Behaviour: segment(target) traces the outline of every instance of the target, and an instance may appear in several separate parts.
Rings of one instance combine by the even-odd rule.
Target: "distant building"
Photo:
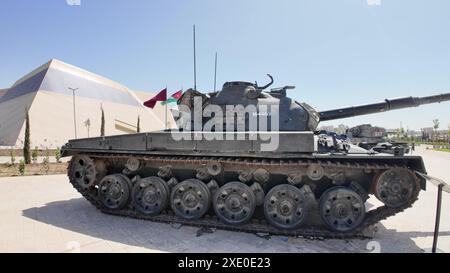
[[[335,129],[334,126],[328,125],[330,126],[321,126],[317,129],[320,131],[323,131],[334,132]]]
[[[77,137],[82,138],[100,136],[101,118],[101,108],[105,114],[105,135],[116,135],[137,132],[137,121],[139,116],[141,132],[160,130],[165,128],[164,122],[165,118],[164,113],[165,108],[159,105],[153,110],[143,106],[142,101],[149,99],[155,94],[140,92],[135,92],[124,86],[113,81],[82,69],[56,60],[52,60],[18,80],[11,88],[0,90],[0,146],[13,146],[22,147],[25,128],[25,113],[28,108],[30,118],[31,146],[42,148],[54,148],[62,145],[75,137],[72,91],[68,88],[75,88],[76,120]],[[168,128],[176,126],[168,110]]]
[[[397,129],[386,129],[386,138],[391,139],[393,139],[399,137],[399,130]]]
[[[422,133],[421,131],[409,130],[407,132],[407,137],[414,138],[422,138]]]
[[[421,129],[422,135],[422,140],[424,141],[428,141],[432,140],[432,138],[434,134],[434,128],[430,127],[426,127],[428,128],[423,128]]]
[[[422,140],[427,141],[435,141],[446,142],[450,142],[450,137],[449,130],[434,130],[434,128],[430,127],[426,128],[422,128]]]

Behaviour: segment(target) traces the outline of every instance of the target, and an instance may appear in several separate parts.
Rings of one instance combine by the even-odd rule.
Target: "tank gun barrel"
[[[376,113],[412,107],[415,107],[426,104],[437,103],[450,100],[450,93],[436,95],[423,97],[409,97],[394,99],[387,99],[383,102],[371,104],[343,108],[319,112],[320,118],[321,121],[334,120],[363,115]]]

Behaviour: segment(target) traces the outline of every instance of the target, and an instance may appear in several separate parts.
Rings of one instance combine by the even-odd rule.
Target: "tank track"
[[[122,210],[110,210],[105,208],[98,199],[96,189],[93,187],[86,189],[75,182],[75,178],[70,171],[72,166],[71,160],[68,167],[68,173],[69,179],[74,188],[87,200],[98,209],[104,213],[114,215],[171,224],[175,223],[184,225],[242,232],[301,237],[314,239],[319,238],[334,239],[367,238],[371,237],[363,233],[367,228],[385,219],[410,208],[417,199],[420,191],[419,179],[414,175],[416,185],[413,197],[409,202],[402,206],[397,208],[391,208],[386,206],[382,206],[367,212],[363,223],[356,229],[350,232],[343,233],[329,230],[324,226],[304,227],[294,230],[283,230],[272,226],[264,220],[256,219],[252,219],[249,223],[237,226],[228,225],[222,222],[214,215],[207,214],[200,219],[196,220],[188,220],[178,217],[169,209],[157,216],[148,216],[133,210],[131,204]],[[217,157],[159,156],[148,156],[132,155],[138,159],[147,162],[167,164],[173,163],[188,162],[202,165],[212,160],[229,164],[235,164],[262,167],[269,165],[272,166],[308,166],[312,164],[319,164],[324,167],[351,168],[367,170],[375,170],[384,171],[391,168],[406,168],[408,167],[395,164],[362,164],[349,162],[344,159],[334,162],[324,159],[299,159],[293,160],[273,159],[269,160],[265,159],[249,159]],[[115,160],[124,160],[130,157],[126,155],[85,153],[83,154],[94,159]]]

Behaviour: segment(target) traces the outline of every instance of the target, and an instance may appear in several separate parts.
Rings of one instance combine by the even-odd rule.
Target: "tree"
[[[434,119],[433,122],[433,127],[435,131],[439,128],[440,124],[439,119]]]
[[[439,129],[440,124],[439,119],[434,119],[433,122],[434,135],[434,139],[436,140],[438,139],[437,132],[438,127]]]
[[[401,140],[402,139],[405,137],[405,129],[402,127],[398,128],[396,130],[396,135],[397,139]]]
[[[27,108],[26,110],[26,118],[25,120],[26,124],[25,131],[25,135],[23,151],[24,160],[25,164],[31,164],[30,142],[30,130],[29,113]]]
[[[87,128],[88,138],[90,137],[90,125],[91,127],[90,119],[87,119],[84,123],[85,127]]]
[[[450,145],[450,123],[448,126],[447,137],[447,139]]]
[[[103,108],[101,105],[101,114],[102,112],[101,117],[101,136],[105,136],[105,117]]]
[[[140,116],[138,116],[137,123],[137,133],[140,133],[141,129],[140,131]]]

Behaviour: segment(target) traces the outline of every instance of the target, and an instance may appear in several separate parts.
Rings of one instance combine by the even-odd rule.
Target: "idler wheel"
[[[132,193],[133,201],[134,206],[136,210],[144,214],[149,215],[158,215],[167,207],[169,199],[169,195],[170,191],[168,186],[166,182],[162,179],[158,177],[150,177],[140,180],[134,185]]]
[[[348,232],[353,230],[360,226],[365,217],[365,206],[362,197],[354,191],[343,187],[334,187],[325,192],[320,199],[320,215],[323,220],[331,230],[341,232]]]
[[[414,195],[417,191],[418,184],[416,179],[412,173],[406,169],[398,168],[387,170],[377,177],[374,182],[374,188],[373,188],[375,196],[388,207],[397,208],[403,206],[409,202],[417,196]]]
[[[127,177],[123,175],[119,174],[115,174],[104,177],[100,182],[98,188],[98,196],[101,203],[107,208],[113,210],[118,210],[123,208],[127,205],[130,195],[130,187],[131,183]]]
[[[178,184],[172,189],[171,198],[171,206],[176,215],[182,218],[191,220],[200,218],[206,213],[209,208],[211,199],[211,195],[209,190],[207,186],[201,181],[197,179],[188,179]]]
[[[92,159],[87,156],[76,156],[72,159],[71,166],[71,173],[73,178],[78,185],[85,189],[92,187],[96,181],[96,174],[97,174],[94,162]]]
[[[252,218],[256,205],[256,199],[252,190],[246,185],[240,182],[230,182],[221,187],[216,193],[213,199],[213,203],[216,214],[224,223],[232,225],[239,225],[248,222]]]
[[[264,211],[266,219],[268,222],[276,227],[283,229],[295,229],[301,225],[307,217],[309,208],[306,196],[295,186],[282,184],[275,187],[266,195],[264,203]]]

